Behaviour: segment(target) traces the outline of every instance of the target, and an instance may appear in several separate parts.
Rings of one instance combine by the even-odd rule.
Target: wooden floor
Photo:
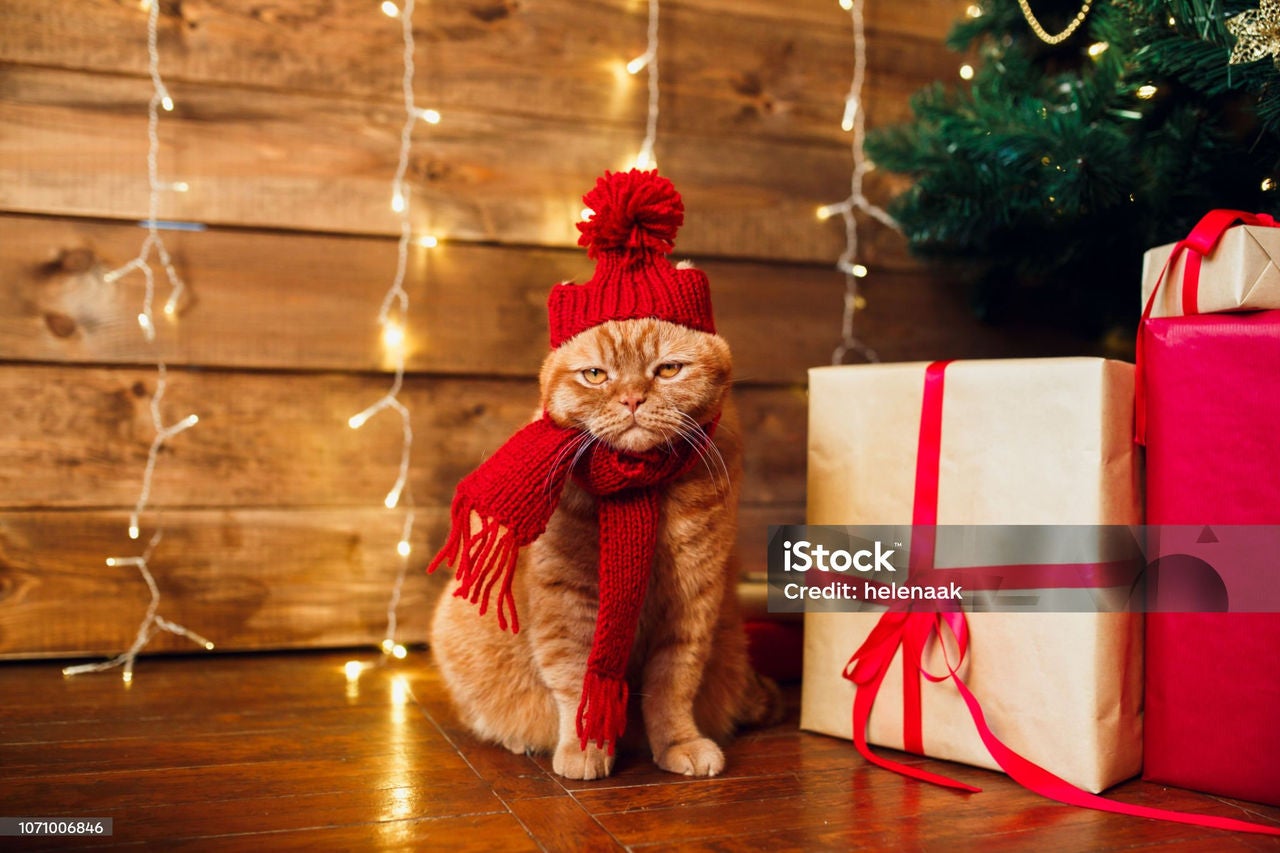
[[[715,779],[693,780],[662,773],[638,748],[623,756],[612,779],[587,783],[559,779],[545,758],[520,757],[477,742],[460,728],[427,652],[347,678],[346,660],[376,661],[376,652],[145,659],[127,689],[116,672],[63,679],[56,664],[0,664],[0,817],[112,817],[115,834],[99,839],[0,839],[0,850],[143,844],[165,850],[609,850],[638,848],[708,850],[846,849],[1099,851],[1164,846],[1197,851],[1280,850],[1280,840],[1214,831],[1059,806],[1024,791],[999,774],[922,759],[915,760],[986,788],[972,796],[946,791],[868,766],[847,742],[797,731],[794,689],[790,690],[791,713],[783,724],[743,735],[727,749],[727,772]],[[1111,792],[1115,799],[1280,824],[1280,809],[1235,802],[1133,781]]]

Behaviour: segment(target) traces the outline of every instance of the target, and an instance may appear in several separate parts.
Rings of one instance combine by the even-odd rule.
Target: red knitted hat
[[[614,173],[606,171],[582,201],[593,214],[587,221],[578,223],[579,244],[588,248],[588,256],[597,262],[594,276],[584,284],[563,283],[553,287],[548,300],[550,343],[553,349],[578,333],[607,321],[650,317],[715,334],[708,278],[699,269],[676,269],[666,256],[673,251],[675,235],[684,219],[683,201],[671,182],[654,171],[633,171]]]

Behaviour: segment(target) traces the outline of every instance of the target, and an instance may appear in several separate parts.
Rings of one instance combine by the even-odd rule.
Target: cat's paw
[[[658,766],[667,771],[688,776],[714,776],[723,771],[725,762],[721,749],[709,738],[699,738],[688,742],[669,746],[654,758]]]
[[[511,752],[518,755],[525,755],[530,754],[534,751],[529,748],[523,739],[514,736],[506,738],[502,742],[502,746]]]
[[[552,766],[554,772],[566,778],[580,780],[592,780],[606,777],[611,773],[615,758],[606,750],[589,743],[586,750],[581,749],[577,741],[559,744],[553,755]]]

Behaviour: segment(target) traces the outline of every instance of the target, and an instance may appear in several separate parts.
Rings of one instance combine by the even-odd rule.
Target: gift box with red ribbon
[[[1148,523],[1194,525],[1280,524],[1280,442],[1273,433],[1280,420],[1280,311],[1209,314],[1202,312],[1247,307],[1280,307],[1273,281],[1270,300],[1220,308],[1221,299],[1205,302],[1204,294],[1260,293],[1256,282],[1276,277],[1276,269],[1210,266],[1240,226],[1224,231],[1224,225],[1242,218],[1253,223],[1248,240],[1280,247],[1280,230],[1238,211],[1213,211],[1175,249],[1192,269],[1198,256],[1206,257],[1198,281],[1199,300],[1178,300],[1175,313],[1187,315],[1145,320],[1181,281],[1176,274],[1183,265],[1177,257],[1159,287],[1148,293],[1139,343],[1140,375],[1139,417],[1146,446]],[[1275,663],[1280,644],[1280,613],[1151,613],[1147,621],[1146,720],[1144,779],[1202,791],[1280,805],[1280,672]],[[1280,584],[1279,565],[1274,582]]]
[[[1074,358],[903,364],[811,369],[810,374],[808,524],[1014,525],[1133,525],[1141,523],[1140,471],[1132,442],[1132,365],[1098,359]],[[936,638],[963,640],[968,650],[959,674],[986,711],[990,730],[1017,753],[1075,785],[1096,792],[1139,773],[1141,757],[1141,615],[1089,612],[922,614],[806,613],[801,726],[857,741],[863,728],[870,743],[996,769],[1000,767],[974,723],[964,695],[946,678],[948,663]],[[849,669],[844,666],[866,640],[867,646]]]
[[[877,612],[806,613],[801,727],[851,740],[865,760],[907,776],[973,793],[977,787],[877,754],[870,743],[1002,770],[1028,789],[1068,805],[1223,829],[1280,836],[1280,828],[1118,802],[1092,794],[1138,773],[1141,761],[1142,616],[1127,612],[966,613],[963,609],[912,609],[906,605]],[[1133,366],[1097,359],[1043,359],[819,368],[810,371],[808,524],[816,525],[910,525],[910,573],[932,570],[940,525],[1135,525],[1141,523],[1141,470],[1133,442]]]
[[[1280,309],[1280,230],[1270,215],[1231,210],[1214,210],[1205,216],[1184,240],[1150,249],[1143,255],[1142,304],[1146,304],[1158,288],[1159,292],[1150,310],[1151,318],[1249,310]]]

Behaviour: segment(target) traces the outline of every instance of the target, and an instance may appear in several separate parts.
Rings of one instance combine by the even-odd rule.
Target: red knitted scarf
[[[444,561],[455,567],[458,584],[455,594],[478,604],[482,616],[496,592],[498,625],[519,632],[512,586],[519,548],[540,537],[559,502],[565,479],[572,470],[576,481],[595,498],[599,533],[599,606],[576,723],[583,750],[589,741],[612,752],[625,727],[628,694],[626,671],[655,553],[661,486],[684,474],[698,458],[694,442],[681,442],[636,454],[619,451],[595,442],[575,466],[578,449],[591,438],[581,430],[558,427],[546,415],[514,434],[498,451],[459,483],[451,509],[451,530],[447,541],[428,567],[431,573]],[[716,422],[702,430],[708,443]]]

